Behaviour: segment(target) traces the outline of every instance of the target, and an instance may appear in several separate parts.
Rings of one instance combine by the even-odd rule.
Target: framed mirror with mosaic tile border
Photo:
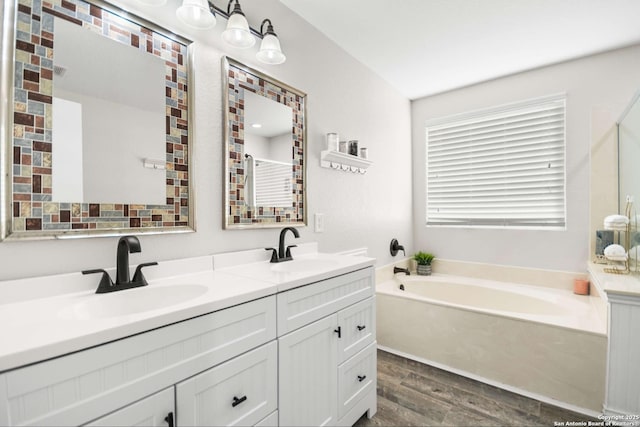
[[[228,57],[222,57],[223,88],[224,140],[225,177],[223,226],[228,229],[277,228],[293,225],[305,226],[307,222],[306,197],[306,164],[307,114],[306,110],[307,94]],[[247,154],[245,137],[248,124],[245,120],[246,102],[249,97],[246,93],[252,93],[276,103],[287,106],[292,110],[291,131],[290,164],[291,173],[285,186],[286,192],[290,192],[290,205],[257,205],[250,202],[250,193],[246,180],[251,177],[247,171]]]
[[[189,93],[191,81],[192,42],[99,0],[19,0],[4,2],[4,17],[14,17],[2,21],[2,93],[11,95],[2,100],[2,111],[0,127],[3,159],[1,163],[2,216],[0,239],[84,237],[107,235],[175,232],[194,232],[194,216],[192,182],[191,105]],[[56,201],[52,196],[52,171],[61,166],[53,154],[57,151],[52,139],[53,81],[55,60],[54,24],[58,18],[136,50],[141,55],[155,55],[165,64],[165,82],[159,84],[165,104],[159,111],[163,116],[159,152],[165,154],[154,167],[166,170],[163,184],[166,194],[160,193],[160,204],[92,200],[88,202],[77,200]],[[117,175],[119,164],[112,164],[113,173]],[[124,127],[121,131],[124,138],[128,130]]]

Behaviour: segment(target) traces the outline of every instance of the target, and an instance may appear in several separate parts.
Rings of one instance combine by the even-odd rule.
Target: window
[[[429,122],[426,129],[426,168],[427,172],[426,199],[426,222],[428,226],[468,226],[565,228],[565,95],[541,98],[501,107],[443,118]]]

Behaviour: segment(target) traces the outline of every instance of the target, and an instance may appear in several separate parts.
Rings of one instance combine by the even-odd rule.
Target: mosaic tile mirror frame
[[[5,2],[5,13],[15,17],[15,28],[1,28],[7,49],[3,49],[2,93],[13,93],[13,98],[2,100],[2,153],[6,157],[2,162],[2,221],[0,239],[82,237],[107,235],[194,231],[194,220],[190,173],[190,117],[192,113],[188,92],[191,76],[192,42],[173,35],[142,19],[126,15],[110,4],[98,1],[87,2],[78,0],[19,0]],[[160,202],[156,204],[93,200],[89,202],[77,200],[56,201],[52,196],[52,171],[61,166],[56,160],[56,148],[53,143],[53,81],[55,61],[54,16],[136,50],[132,55],[153,55],[159,59],[159,99],[156,134],[160,136],[156,148],[162,158],[156,161],[155,169],[164,169],[166,176],[160,171],[156,183]],[[118,135],[126,136],[128,128],[118,129]],[[112,164],[113,174],[119,173],[119,164]],[[165,68],[164,85],[162,81],[162,62]],[[118,150],[116,157],[126,156]]]
[[[290,86],[230,58],[222,57],[223,89],[223,107],[225,122],[225,202],[224,227],[228,229],[277,228],[290,225],[305,226],[307,222],[306,201],[306,147],[307,131],[306,94]],[[245,130],[249,125],[246,121],[246,92],[251,92],[267,99],[291,108],[291,153],[286,166],[291,169],[285,191],[290,193],[290,204],[281,202],[279,206],[257,205],[249,202],[248,180],[249,177],[246,152]]]

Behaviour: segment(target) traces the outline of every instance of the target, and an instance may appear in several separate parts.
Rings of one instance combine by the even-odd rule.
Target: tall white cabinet
[[[640,293],[637,295],[623,294],[615,292],[607,292],[609,304],[609,332],[607,378],[607,386],[604,409],[606,415],[618,415],[634,417],[640,416]],[[640,419],[627,419],[638,423]],[[640,292],[640,283],[637,288]]]
[[[612,421],[636,425],[640,422],[640,364],[640,280],[636,274],[615,274],[605,273],[602,265],[590,263],[588,267],[592,284],[601,296],[606,298],[606,319],[608,327],[607,372],[605,398],[603,409],[605,415],[613,417]]]

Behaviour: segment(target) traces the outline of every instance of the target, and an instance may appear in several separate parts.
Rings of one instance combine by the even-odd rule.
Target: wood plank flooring
[[[529,398],[386,352],[378,350],[378,413],[370,420],[365,415],[354,425],[360,427],[371,426],[554,426],[554,421],[562,422],[571,421],[598,421],[591,418]]]

